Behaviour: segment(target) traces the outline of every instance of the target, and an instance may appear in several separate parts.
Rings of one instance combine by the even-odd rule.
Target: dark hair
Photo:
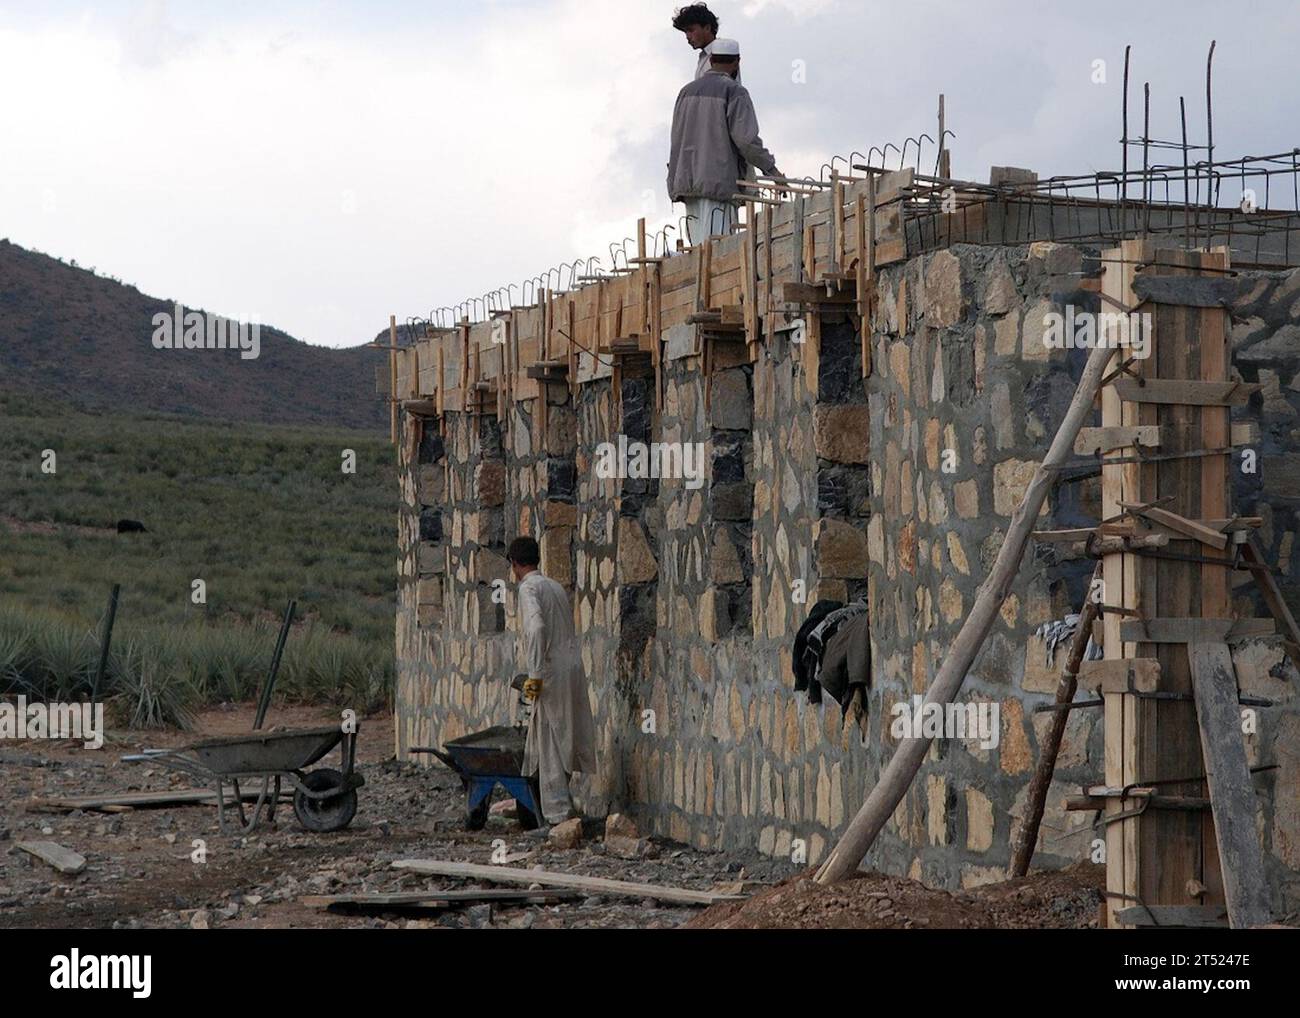
[[[682,31],[693,25],[709,27],[716,36],[719,25],[718,19],[705,4],[691,4],[675,11],[672,23],[673,28]]]
[[[539,546],[534,538],[527,536],[521,536],[514,539],[508,547],[507,556],[508,561],[523,566],[535,567],[539,565],[540,559]]]

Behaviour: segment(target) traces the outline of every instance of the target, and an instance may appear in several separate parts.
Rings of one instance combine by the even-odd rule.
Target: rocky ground
[[[498,811],[478,833],[463,831],[463,796],[458,779],[445,769],[398,764],[391,758],[391,718],[384,716],[363,720],[358,752],[365,779],[355,820],[343,833],[313,834],[301,829],[287,804],[277,813],[276,824],[243,837],[221,837],[214,807],[204,805],[105,812],[54,813],[35,810],[33,799],[192,786],[191,780],[150,764],[121,762],[120,757],[145,747],[181,746],[195,737],[173,732],[113,732],[98,752],[70,742],[30,741],[0,743],[0,763],[7,792],[0,806],[0,927],[213,927],[617,927],[856,926],[863,927],[1088,926],[1096,923],[1099,873],[1084,869],[951,895],[902,879],[869,875],[834,889],[819,888],[793,865],[766,857],[704,852],[662,841],[605,844],[601,821],[587,821],[581,842],[571,848],[522,828]],[[752,899],[705,909],[669,906],[651,899],[580,897],[549,905],[470,904],[461,908],[400,914],[337,914],[299,901],[304,896],[363,892],[386,893],[472,887],[470,883],[404,872],[391,866],[394,860],[416,858],[492,863],[494,850],[506,852],[508,864],[701,890],[743,888]],[[17,847],[17,841],[51,840],[86,857],[82,872],[64,875]],[[251,729],[251,705],[218,708],[199,716],[196,729],[206,736],[244,733]],[[292,708],[273,711],[272,722],[289,727],[310,727],[338,720],[327,708]],[[205,851],[205,861],[195,861],[196,840]]]

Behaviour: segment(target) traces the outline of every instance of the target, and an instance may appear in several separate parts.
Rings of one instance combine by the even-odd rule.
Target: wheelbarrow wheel
[[[314,832],[331,832],[340,830],[348,826],[355,814],[357,806],[357,794],[355,788],[349,788],[339,794],[317,799],[310,798],[299,789],[295,793],[293,805],[295,814],[304,828]],[[344,777],[339,771],[331,768],[320,768],[304,774],[302,782],[310,791],[319,792],[344,788]]]

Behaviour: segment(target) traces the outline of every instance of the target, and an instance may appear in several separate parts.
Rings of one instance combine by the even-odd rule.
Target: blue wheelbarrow
[[[448,742],[442,750],[431,747],[411,747],[411,753],[431,753],[455,771],[461,779],[466,795],[466,811],[465,830],[481,830],[487,822],[492,791],[499,784],[515,799],[518,819],[525,830],[537,829],[541,813],[539,806],[540,796],[537,776],[525,777],[521,774],[527,730],[521,726],[495,726]]]

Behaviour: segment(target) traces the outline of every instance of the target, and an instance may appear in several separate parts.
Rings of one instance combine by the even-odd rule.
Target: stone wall
[[[1042,315],[1071,303],[1095,308],[1095,296],[1079,288],[1098,268],[1095,252],[1039,243],[1021,248],[956,247],[882,269],[870,332],[871,376],[864,381],[857,318],[850,312],[805,315],[805,331],[777,331],[752,349],[736,334],[700,335],[664,358],[659,398],[650,364],[632,359],[581,384],[543,384],[543,397],[513,402],[506,421],[459,411],[445,413],[445,440],[404,415],[398,640],[397,751],[440,742],[514,717],[508,682],[517,670],[512,584],[494,599],[503,543],[530,532],[543,546],[543,569],[571,590],[597,726],[600,769],[581,789],[588,813],[626,809],[650,832],[704,847],[742,847],[819,861],[894,750],[891,707],[928,686],[1000,545],[1001,535],[1072,394],[1086,351],[1049,351],[1042,343]],[[999,879],[1047,716],[1032,710],[1052,697],[1062,657],[1049,664],[1035,627],[1078,609],[1092,562],[1062,560],[1051,546],[1033,546],[961,696],[999,707],[997,746],[940,739],[867,862],[948,888]],[[1294,580],[1296,419],[1296,352],[1269,345],[1291,328],[1296,275],[1264,279],[1238,325],[1239,371],[1266,387],[1245,412],[1263,416],[1262,473],[1239,484],[1240,511],[1266,515],[1265,546]],[[1255,644],[1238,651],[1243,686],[1279,701],[1251,750],[1258,759],[1283,765],[1264,780],[1270,867],[1280,885],[1294,878],[1300,834],[1294,791],[1300,767],[1294,672],[1272,648]],[[875,674],[867,701],[844,710],[829,697],[817,705],[792,689],[791,642],[810,606],[822,597],[869,601]],[[1102,774],[1100,711],[1072,711],[1036,859],[1040,865],[1066,865],[1089,857],[1091,815],[1062,813],[1062,799]],[[707,469],[698,487],[684,478],[599,478],[600,446],[629,440],[703,444]],[[1099,518],[1097,471],[1064,472],[1040,523],[1043,528],[1091,525]]]

